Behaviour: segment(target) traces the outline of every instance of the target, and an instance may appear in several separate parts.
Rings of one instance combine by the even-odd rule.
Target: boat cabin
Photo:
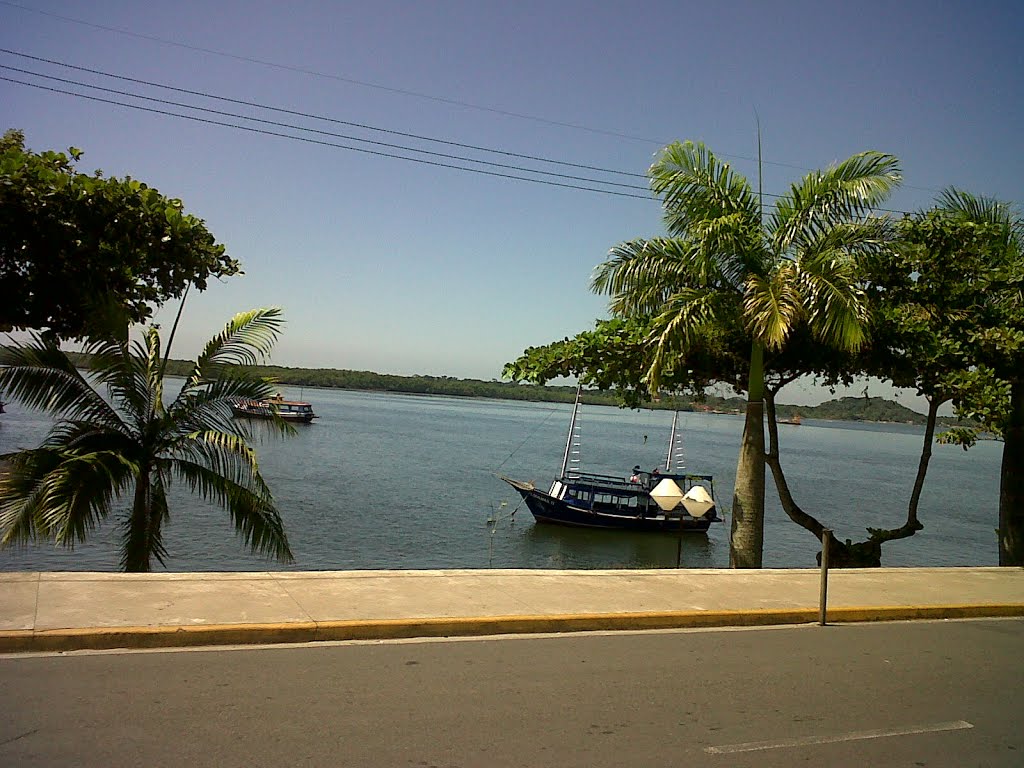
[[[579,508],[590,510],[596,513],[637,517],[665,517],[665,514],[651,496],[649,492],[662,480],[667,478],[673,480],[685,494],[696,485],[703,486],[713,494],[712,475],[684,474],[662,474],[640,473],[636,482],[630,478],[588,473],[575,473],[555,480],[548,494],[553,498]]]

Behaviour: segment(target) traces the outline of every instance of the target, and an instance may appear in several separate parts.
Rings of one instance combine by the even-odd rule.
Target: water
[[[674,568],[678,542],[671,536],[537,526],[516,493],[498,478],[498,473],[547,485],[560,466],[572,406],[325,390],[284,389],[286,397],[311,400],[319,418],[288,440],[266,438],[257,445],[261,466],[278,502],[297,562],[285,567],[248,554],[234,534],[228,516],[179,487],[172,488],[171,519],[165,535],[170,571],[473,568]],[[797,503],[835,529],[838,538],[861,540],[866,527],[898,527],[904,520],[921,445],[922,429],[903,425],[864,425],[806,420],[798,427],[780,426],[784,465]],[[883,564],[895,566],[997,565],[996,528],[1001,443],[983,442],[969,452],[936,444],[919,512],[926,530],[883,547]],[[634,463],[648,469],[664,465],[672,414],[585,406],[581,418],[584,469],[627,475]],[[733,415],[681,414],[689,471],[714,474],[716,496],[726,512],[731,497],[742,419]],[[117,570],[117,520],[109,520],[88,543],[66,552],[47,544],[0,551],[0,570]],[[765,567],[813,567],[818,546],[814,538],[784,516],[769,477],[764,559]],[[37,444],[50,423],[12,404],[0,419],[0,454]],[[710,534],[685,537],[681,561],[688,567],[727,567],[728,523],[713,525]],[[486,523],[495,515],[503,519],[495,528]]]

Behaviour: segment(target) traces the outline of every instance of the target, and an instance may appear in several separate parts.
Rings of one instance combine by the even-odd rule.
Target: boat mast
[[[682,437],[677,430],[679,413],[678,411],[674,411],[672,424],[665,465],[667,472],[672,473],[676,471],[685,469],[684,456],[684,452],[682,444]]]
[[[582,384],[578,384],[572,416],[570,424],[560,477],[565,477],[571,456],[575,455],[574,461],[579,464],[580,446],[579,437],[576,433],[577,417],[581,399]]]

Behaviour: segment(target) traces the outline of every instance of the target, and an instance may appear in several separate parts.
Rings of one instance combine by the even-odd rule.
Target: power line
[[[0,0],[0,5],[3,5],[95,29],[234,60],[359,86],[465,108],[521,119],[639,142],[663,145],[667,143],[614,131],[554,120],[542,117],[458,100],[351,78],[339,75],[194,45],[156,36],[139,33],[127,29],[103,25],[64,15],[25,6],[5,0]]]
[[[263,129],[163,110],[75,92],[20,80],[0,75],[0,80],[35,88],[40,90],[74,96],[96,102],[105,103],[145,112],[174,117],[200,123],[221,126],[258,134],[278,137],[315,145],[325,146],[377,156],[393,158],[430,166],[447,168],[496,177],[529,182],[550,186],[593,192],[622,197],[650,200],[650,195],[639,195],[605,189],[594,188],[542,179],[505,174],[477,168],[466,167],[418,158],[409,157],[358,147],[351,146]]]
[[[26,6],[6,0],[0,0],[0,5],[6,6],[94,29],[136,38],[169,46],[309,76],[333,80],[363,87],[470,109],[586,132],[655,145],[662,147],[670,142],[531,115],[389,86],[296,66],[227,52],[151,35],[142,34],[128,29],[103,25],[77,18]],[[716,153],[722,157],[726,157],[808,172],[816,169],[789,163],[760,159],[750,156],[727,153]],[[907,189],[939,193],[939,189],[902,185]],[[605,171],[612,173],[629,173],[617,171]],[[538,159],[525,156],[520,156],[524,159]]]
[[[13,71],[62,83],[147,101],[164,105],[178,107],[221,116],[251,121],[280,128],[295,130],[409,152],[464,162],[468,162],[520,172],[532,173],[575,181],[646,191],[646,187],[642,186],[559,173],[438,152],[327,131],[219,110],[183,103],[86,83],[0,64],[0,69]]]
[[[646,187],[575,176],[463,157],[355,137],[192,105],[79,82],[0,64],[0,69],[11,70],[64,83],[157,103],[284,128],[387,147],[393,149],[502,168],[523,173],[530,173],[596,184],[601,184],[647,192],[647,194],[635,194],[496,172],[346,145],[206,118],[114,100],[2,76],[1,80],[46,91],[146,112],[298,141],[434,166],[466,171],[496,177],[531,182],[565,188],[647,200],[653,199]],[[881,212],[910,215],[908,211],[877,207],[872,210]],[[766,197],[783,198],[783,194],[764,192]]]
[[[645,174],[581,164],[447,140],[350,121],[343,120],[306,112],[253,102],[131,77],[75,65],[4,48],[0,48],[0,52],[36,61],[55,65],[79,71],[166,90],[297,116],[435,143],[534,161],[637,178],[647,178]],[[22,70],[16,70],[44,77],[51,77]]]

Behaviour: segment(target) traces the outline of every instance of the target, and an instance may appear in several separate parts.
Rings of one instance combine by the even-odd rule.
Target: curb
[[[351,640],[379,640],[413,638],[665,629],[743,627],[816,623],[819,617],[817,608],[721,611],[683,611],[600,614],[566,614],[310,622],[176,626],[110,627],[0,631],[0,653],[63,652],[83,650],[140,649],[258,644],[286,644]],[[964,604],[854,607],[839,607],[828,610],[828,623],[984,618],[1024,617],[1024,604]]]

